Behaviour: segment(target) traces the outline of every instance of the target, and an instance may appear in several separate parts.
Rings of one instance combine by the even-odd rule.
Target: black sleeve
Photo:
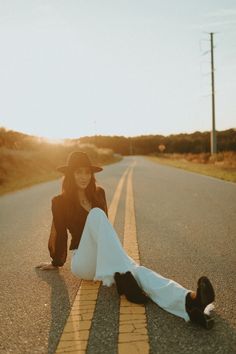
[[[48,242],[48,247],[50,255],[52,259],[51,263],[55,266],[61,267],[65,263],[67,256],[67,244],[68,236],[67,229],[65,221],[65,210],[63,207],[63,202],[61,196],[57,196],[52,199],[51,206],[52,213],[53,217],[52,222],[50,234]]]

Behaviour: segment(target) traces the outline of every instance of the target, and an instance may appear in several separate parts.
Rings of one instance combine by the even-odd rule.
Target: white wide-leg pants
[[[189,317],[185,307],[185,301],[186,295],[189,291],[173,280],[165,278],[159,274],[143,266],[138,265],[125,251],[115,230],[103,210],[99,208],[92,208],[88,214],[80,242],[78,249],[73,250],[71,261],[71,270],[74,275],[82,279],[91,280],[98,280],[102,281],[103,285],[110,286],[115,282],[114,277],[115,272],[123,273],[127,271],[131,271],[139,285],[156,304],[167,311],[184,319],[189,322]]]

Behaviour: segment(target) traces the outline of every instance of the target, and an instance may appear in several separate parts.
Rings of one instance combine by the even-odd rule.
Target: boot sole
[[[214,325],[214,319],[208,315],[204,314],[202,311],[197,308],[193,308],[190,312],[189,316],[191,321],[199,325],[208,330],[212,329]]]
[[[140,304],[147,304],[148,302],[149,301],[146,297],[142,299],[140,297],[139,299],[127,296],[126,295],[127,300],[133,303]]]

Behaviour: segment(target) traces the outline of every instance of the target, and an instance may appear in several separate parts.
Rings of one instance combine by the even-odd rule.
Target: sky
[[[212,126],[211,109],[211,81],[210,32],[214,32],[215,90],[216,130],[223,130],[236,127],[236,8],[236,0],[59,0],[0,0],[0,125],[10,129],[51,139],[76,138],[95,135],[113,135],[134,136],[152,134],[166,135],[199,131],[210,131]]]

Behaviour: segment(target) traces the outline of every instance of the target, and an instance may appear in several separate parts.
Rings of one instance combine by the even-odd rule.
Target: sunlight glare
[[[64,140],[63,139],[53,138],[43,138],[43,140],[45,143],[52,144],[64,144]]]

